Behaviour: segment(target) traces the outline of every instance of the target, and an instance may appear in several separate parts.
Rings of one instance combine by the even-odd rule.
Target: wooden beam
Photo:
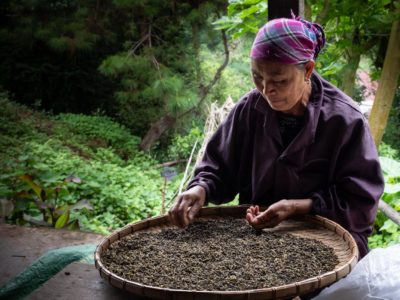
[[[291,11],[297,16],[300,16],[304,18],[304,0],[268,0],[268,20],[270,20],[278,18],[292,18]]]
[[[384,201],[381,199],[380,198],[378,208],[390,219],[395,223],[400,226],[400,215],[397,211]]]

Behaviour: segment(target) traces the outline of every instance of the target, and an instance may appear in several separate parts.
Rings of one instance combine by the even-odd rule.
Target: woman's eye
[[[287,81],[285,80],[277,80],[272,82],[275,82],[273,83],[278,85],[282,85],[286,84]]]
[[[256,80],[260,80],[261,78],[259,75],[255,74],[253,74],[253,78]]]

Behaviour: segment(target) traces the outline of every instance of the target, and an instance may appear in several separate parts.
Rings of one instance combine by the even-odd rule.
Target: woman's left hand
[[[275,203],[268,207],[268,209],[261,213],[258,205],[249,207],[246,214],[246,218],[250,225],[257,229],[268,228],[274,227],[283,221],[294,215],[303,214],[309,213],[311,209],[312,203],[312,199],[292,199],[290,200],[284,199]]]
[[[291,216],[294,212],[293,207],[289,201],[285,199],[277,202],[272,205],[266,210],[261,213],[258,205],[249,207],[247,210],[246,218],[250,225],[257,229],[268,228],[274,227],[284,220]]]

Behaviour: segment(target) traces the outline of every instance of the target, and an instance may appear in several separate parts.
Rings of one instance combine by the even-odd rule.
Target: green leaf
[[[400,162],[397,161],[393,159],[385,157],[379,157],[382,169],[385,175],[391,177],[400,177]]]
[[[400,197],[396,199],[391,202],[391,204],[394,208],[395,210],[400,212]]]
[[[249,16],[253,14],[259,10],[259,8],[255,5],[250,7],[249,8],[242,11],[241,12],[239,16],[240,16],[240,18],[244,19]]]
[[[55,226],[56,229],[60,229],[64,227],[67,223],[69,219],[69,211],[67,211],[67,212],[61,215],[57,220]]]
[[[54,214],[57,218],[62,215],[68,212],[69,208],[70,207],[66,204],[64,205],[59,206],[55,209]]]
[[[391,220],[390,219],[386,221],[385,221],[384,225],[380,228],[381,231],[385,231],[392,234],[398,232],[396,231],[400,231],[400,226],[395,223]]]
[[[60,179],[58,175],[52,172],[45,172],[41,174],[40,178],[42,182],[51,183],[53,183],[59,181]],[[46,165],[46,168],[42,168],[45,169],[49,167],[49,166]]]
[[[385,185],[385,193],[391,194],[395,194],[399,192],[400,192],[400,183],[393,184],[387,183]]]
[[[70,205],[70,210],[78,210],[84,208],[88,209],[89,210],[93,210],[93,206],[91,205],[87,199],[82,199],[75,204],[71,206]]]
[[[42,195],[42,188],[35,183],[34,184],[33,178],[31,175],[27,174],[22,174],[24,175],[19,175],[18,178],[29,185],[35,193],[36,195],[42,199],[41,197]]]

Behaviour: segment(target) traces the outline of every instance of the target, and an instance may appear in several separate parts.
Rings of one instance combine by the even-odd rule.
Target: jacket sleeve
[[[359,247],[361,258],[368,252],[367,239],[368,235],[372,232],[372,228],[377,212],[379,199],[384,189],[384,181],[376,148],[365,119],[361,119],[364,121],[353,129],[339,151],[336,162],[333,184],[327,188],[317,192],[312,195],[313,202],[312,213],[321,215],[337,222],[346,228],[354,237]]]
[[[242,99],[232,110],[227,117],[224,122],[220,125],[207,144],[204,155],[201,161],[196,167],[194,173],[194,177],[189,183],[187,189],[197,185],[204,187],[206,191],[206,203],[211,202],[215,204],[221,204],[233,200],[238,191],[236,183],[237,179],[237,175],[240,153],[241,150],[238,144],[240,137],[240,129],[242,121],[242,111],[245,99]]]

